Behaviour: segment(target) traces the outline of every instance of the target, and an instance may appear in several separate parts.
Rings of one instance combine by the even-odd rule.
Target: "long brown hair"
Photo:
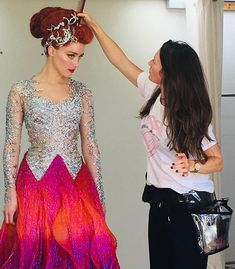
[[[169,149],[185,153],[188,158],[191,155],[197,159],[202,161],[207,159],[201,144],[204,137],[205,137],[210,141],[212,141],[208,134],[208,127],[212,119],[212,110],[207,90],[206,82],[202,67],[198,56],[194,50],[185,42],[177,41],[177,42],[169,40],[163,44],[160,50],[160,58],[162,67],[163,75],[162,85],[164,90],[165,105],[164,110],[164,117],[163,121],[167,124],[167,133],[169,140],[168,145]],[[160,89],[158,87],[154,92],[150,98],[140,111],[140,119],[148,115],[153,104],[154,104],[160,93]]]

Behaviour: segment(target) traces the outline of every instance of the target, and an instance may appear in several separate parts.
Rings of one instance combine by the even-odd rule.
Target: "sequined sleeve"
[[[22,129],[23,115],[23,109],[22,100],[20,94],[20,90],[21,86],[17,84],[12,87],[12,88],[9,94],[6,109],[6,136],[3,155],[3,166],[5,186],[5,203],[9,200],[8,192],[10,188],[15,188],[15,182],[17,175],[18,165],[20,150],[21,133]]]
[[[95,134],[95,129],[94,108],[93,104],[92,93],[87,89],[83,89],[82,97],[83,113],[81,120],[80,127],[82,147],[83,156],[89,169],[90,170],[96,185],[99,195],[101,202],[105,208],[105,200],[103,186],[101,170],[100,154]]]

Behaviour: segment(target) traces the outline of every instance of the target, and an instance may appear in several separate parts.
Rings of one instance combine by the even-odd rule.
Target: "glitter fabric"
[[[103,208],[95,185],[91,175],[85,164],[82,165],[75,179],[72,178],[61,156],[57,155],[52,162],[43,177],[38,181],[35,177],[28,164],[25,157],[20,166],[16,182],[16,187],[18,198],[18,213],[16,226],[3,224],[0,234],[0,269],[40,269],[44,268],[51,269],[120,269],[115,253],[116,249],[116,239],[107,226],[105,220]]]
[[[6,140],[4,150],[4,160],[3,158],[6,191],[5,200],[8,200],[8,192],[9,188],[14,187],[17,174],[21,135],[22,124],[24,120],[29,137],[30,147],[27,153],[26,158],[30,168],[35,177],[39,181],[43,177],[54,158],[58,155],[62,157],[72,177],[75,178],[82,164],[82,159],[79,150],[79,139],[81,133],[82,145],[82,150],[87,152],[91,161],[89,168],[94,178],[101,202],[104,204],[104,195],[101,172],[100,161],[100,155],[95,136],[94,111],[93,112],[92,94],[83,84],[73,80],[69,80],[69,84],[70,94],[69,98],[58,103],[53,102],[40,95],[41,91],[36,80],[32,79],[23,81],[14,85],[11,90],[8,98],[7,109],[6,132]]]

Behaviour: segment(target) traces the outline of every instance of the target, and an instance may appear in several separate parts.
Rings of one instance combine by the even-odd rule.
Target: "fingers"
[[[14,213],[16,212],[10,212],[8,217],[9,219],[9,223],[14,225],[15,224],[14,219]]]
[[[82,12],[78,11],[77,14],[77,16],[81,16],[82,17],[88,14],[86,13],[88,12],[84,11]]]
[[[77,15],[77,17],[79,17],[86,21],[86,20],[90,19],[90,18],[86,12],[80,13],[82,12],[78,12]]]
[[[188,176],[189,172],[189,164],[188,159],[184,153],[177,153],[176,155],[178,159],[173,163],[172,162],[171,169],[174,169],[176,173],[181,173],[182,176]]]
[[[5,223],[8,224],[13,224],[13,225],[15,224],[16,210],[12,209],[9,209],[7,208],[3,210],[4,218]]]
[[[5,210],[3,212],[4,216],[4,220],[7,225],[9,223],[8,219],[8,215]]]
[[[15,224],[14,217],[14,212],[7,212],[9,213],[5,212],[4,213],[4,220],[6,224],[13,224],[14,225]]]
[[[84,13],[78,12],[76,13],[78,17],[83,17],[81,18],[85,17],[85,13],[83,12]]]
[[[86,24],[87,22],[85,18],[85,14],[80,12],[78,12],[77,15],[78,18],[79,16],[80,20],[80,24]]]
[[[82,12],[78,12],[77,15],[79,17],[83,20],[81,21],[85,23],[89,26],[93,26],[91,25],[94,24],[94,20],[84,11],[85,12],[80,13]]]

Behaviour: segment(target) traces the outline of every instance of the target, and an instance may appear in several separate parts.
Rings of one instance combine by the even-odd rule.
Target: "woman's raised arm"
[[[111,39],[104,31],[97,22],[92,19],[88,14],[84,13],[77,13],[78,16],[83,18],[86,24],[91,28],[94,33],[104,52],[111,64],[112,64],[130,81],[136,86],[137,86],[137,81],[138,75],[144,70],[142,70],[138,67],[131,61],[129,59],[123,51],[118,45],[118,44]]]

